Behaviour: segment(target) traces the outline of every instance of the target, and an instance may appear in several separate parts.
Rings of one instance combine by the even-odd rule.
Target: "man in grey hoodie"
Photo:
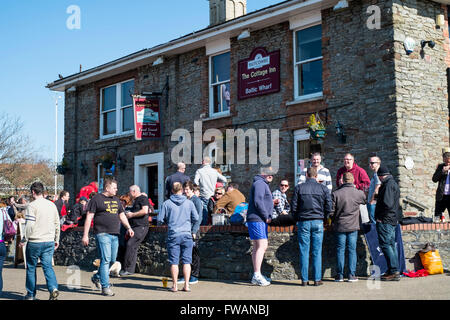
[[[193,202],[187,199],[183,194],[183,186],[178,182],[174,182],[172,190],[172,194],[169,199],[164,202],[160,212],[157,217],[158,225],[168,224],[167,243],[167,247],[173,285],[171,291],[176,293],[178,275],[179,271],[178,266],[181,254],[181,261],[183,264],[183,274],[185,281],[183,291],[190,291],[189,284],[191,269],[193,241],[193,235],[198,231],[193,229],[199,219],[199,216]]]

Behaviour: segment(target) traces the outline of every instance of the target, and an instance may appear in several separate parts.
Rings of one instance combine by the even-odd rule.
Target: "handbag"
[[[3,231],[2,229],[3,236],[3,240],[6,241],[12,241],[14,238],[16,234],[16,229],[13,222],[11,221],[9,216],[6,212],[6,210],[2,210],[3,216]]]

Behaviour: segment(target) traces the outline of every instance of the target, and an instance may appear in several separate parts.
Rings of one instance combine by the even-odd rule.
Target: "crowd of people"
[[[200,225],[210,224],[214,214],[233,215],[237,207],[244,203],[248,204],[246,220],[250,239],[253,245],[252,254],[253,273],[251,283],[260,286],[269,286],[272,280],[261,273],[261,267],[268,244],[268,225],[281,226],[297,225],[300,260],[301,286],[322,286],[322,246],[324,227],[330,227],[335,233],[337,263],[335,281],[343,282],[346,251],[348,255],[348,282],[358,281],[356,274],[356,244],[358,231],[361,225],[360,214],[361,206],[367,206],[369,223],[375,223],[380,247],[386,259],[388,270],[380,279],[388,281],[400,281],[397,250],[395,243],[395,228],[401,218],[399,202],[400,193],[398,185],[387,167],[381,165],[381,159],[375,155],[369,157],[369,166],[373,172],[371,179],[364,169],[357,165],[353,155],[349,153],[344,156],[344,164],[336,173],[336,188],[333,192],[331,172],[321,164],[321,154],[315,153],[311,155],[310,165],[302,171],[289,202],[288,196],[289,180],[282,178],[278,187],[273,193],[269,187],[276,173],[270,168],[262,168],[260,173],[254,177],[248,200],[239,190],[239,184],[229,183],[219,170],[212,168],[210,158],[205,157],[193,180],[185,174],[186,165],[179,162],[177,172],[166,178],[166,198],[157,215],[157,225],[168,225],[167,240],[167,249],[172,279],[172,292],[178,291],[178,284],[183,284],[182,291],[190,291],[190,285],[197,283],[200,272],[200,258],[198,247]],[[7,199],[7,215],[10,220],[25,219],[25,229],[19,244],[26,247],[27,270],[25,299],[35,300],[36,290],[36,264],[41,261],[51,300],[57,299],[59,292],[51,261],[54,251],[59,245],[60,232],[66,226],[83,226],[82,245],[89,246],[89,233],[92,227],[97,248],[98,270],[90,280],[106,296],[114,296],[109,279],[112,266],[120,262],[120,276],[127,277],[135,272],[138,248],[147,235],[154,204],[137,185],[130,186],[127,194],[118,197],[117,181],[105,178],[103,191],[98,193],[98,184],[94,182],[82,188],[76,198],[76,203],[71,209],[68,203],[70,196],[67,191],[62,191],[57,199],[50,199],[40,182],[33,183],[30,189],[33,201],[22,196],[16,204],[14,196]],[[450,209],[450,151],[443,154],[444,163],[438,166],[432,180],[438,182],[435,216],[441,218],[445,209]],[[1,270],[6,252],[2,235],[0,242],[0,294],[2,287]],[[312,282],[309,281],[310,250],[312,261]],[[178,279],[180,262],[182,266],[182,277]]]

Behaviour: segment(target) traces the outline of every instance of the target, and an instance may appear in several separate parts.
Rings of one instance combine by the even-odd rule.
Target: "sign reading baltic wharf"
[[[239,100],[251,97],[263,95],[280,91],[280,52],[279,50],[269,53],[263,48],[255,48],[252,52],[249,58],[239,61],[238,68],[238,98]]]

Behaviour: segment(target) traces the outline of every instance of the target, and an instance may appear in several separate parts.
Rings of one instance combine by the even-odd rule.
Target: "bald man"
[[[166,192],[166,198],[169,199],[171,194],[172,194],[172,189],[173,185],[175,182],[179,182],[183,185],[185,182],[190,181],[190,177],[185,174],[186,166],[186,164],[180,161],[177,165],[177,172],[171,175],[166,178],[165,186]]]
[[[150,206],[148,197],[145,194],[141,193],[140,187],[136,185],[132,185],[129,189],[129,193],[133,202],[131,210],[125,213],[127,217],[131,227],[134,231],[134,237],[125,240],[125,250],[123,267],[119,274],[122,276],[134,275],[137,258],[137,253],[139,246],[146,236],[149,229],[148,215]]]

